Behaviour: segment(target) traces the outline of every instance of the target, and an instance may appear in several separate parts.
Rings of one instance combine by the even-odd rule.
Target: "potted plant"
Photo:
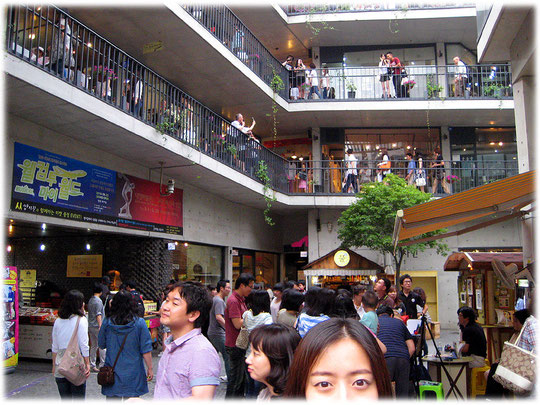
[[[439,94],[443,89],[443,87],[433,82],[431,78],[428,78],[426,86],[428,95],[428,98],[433,98],[438,96]]]
[[[504,90],[508,87],[497,83],[492,83],[488,85],[483,87],[483,90],[484,96],[491,96],[500,99],[504,96]]]
[[[348,98],[354,99],[355,97],[355,93],[357,89],[357,87],[353,82],[348,79],[346,79],[345,86],[348,91]]]

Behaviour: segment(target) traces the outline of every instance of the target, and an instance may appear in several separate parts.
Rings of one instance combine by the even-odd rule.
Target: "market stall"
[[[310,263],[303,267],[303,272],[306,279],[306,289],[315,286],[335,289],[342,288],[349,288],[353,285],[358,284],[370,285],[380,276],[393,277],[384,274],[384,269],[376,263],[348,249],[343,248],[339,248],[330,252],[326,255]]]
[[[504,341],[508,341],[513,332],[512,321],[512,316],[515,306],[515,288],[508,288],[500,277],[494,271],[491,263],[496,258],[506,265],[514,263],[518,268],[522,268],[522,260],[523,254],[519,252],[455,252],[448,257],[444,266],[444,271],[458,271],[458,293],[459,307],[468,306],[474,309],[478,315],[477,321],[483,328],[486,335],[488,350],[487,357],[490,363],[496,361],[500,356]]]

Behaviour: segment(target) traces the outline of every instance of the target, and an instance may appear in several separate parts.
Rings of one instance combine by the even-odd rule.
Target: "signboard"
[[[11,210],[80,221],[140,230],[183,235],[183,191],[175,188],[175,192],[167,197],[160,196],[159,184],[92,165],[15,142]]]
[[[154,52],[163,50],[163,42],[161,41],[156,41],[151,43],[145,44],[143,46],[143,54],[153,53]]]
[[[168,250],[175,250],[176,248],[176,246],[174,242],[171,243],[170,241],[168,244]]]
[[[342,267],[346,266],[350,261],[350,256],[348,252],[344,250],[340,250],[335,253],[334,257],[334,261],[337,266]]]
[[[22,270],[20,271],[19,280],[19,284],[20,288],[35,288],[36,286],[36,270],[34,269],[30,269],[26,270]]]
[[[307,258],[308,256],[308,252],[306,251],[301,251],[300,253],[300,257],[305,258],[303,257]]]
[[[102,269],[103,255],[68,255],[67,260],[67,277],[83,277],[98,278],[102,277]]]

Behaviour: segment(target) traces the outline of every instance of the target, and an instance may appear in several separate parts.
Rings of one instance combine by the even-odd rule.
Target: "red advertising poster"
[[[182,215],[183,207],[182,190],[175,188],[174,193],[167,196],[160,195],[160,185],[150,181],[119,173],[117,173],[116,188],[116,202],[115,206],[117,209],[116,215],[118,219],[118,226],[144,230],[151,230],[160,232],[175,233],[181,233],[183,226]],[[153,224],[153,229],[148,229],[148,224]],[[164,227],[164,229],[154,229],[157,227]],[[167,186],[163,186],[162,194]]]

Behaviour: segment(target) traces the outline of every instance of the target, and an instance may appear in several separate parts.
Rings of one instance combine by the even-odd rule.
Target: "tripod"
[[[447,369],[441,357],[441,354],[438,348],[432,331],[425,315],[422,315],[421,321],[420,332],[420,340],[416,348],[413,364],[420,369],[423,367],[421,353],[426,341],[426,335],[425,337],[426,330],[428,331],[436,351],[436,357],[440,360],[440,365],[446,376],[451,386],[451,389],[457,399],[465,399],[457,389],[453,379]],[[418,373],[414,372],[414,385],[417,397],[419,395],[419,390],[420,380]]]

